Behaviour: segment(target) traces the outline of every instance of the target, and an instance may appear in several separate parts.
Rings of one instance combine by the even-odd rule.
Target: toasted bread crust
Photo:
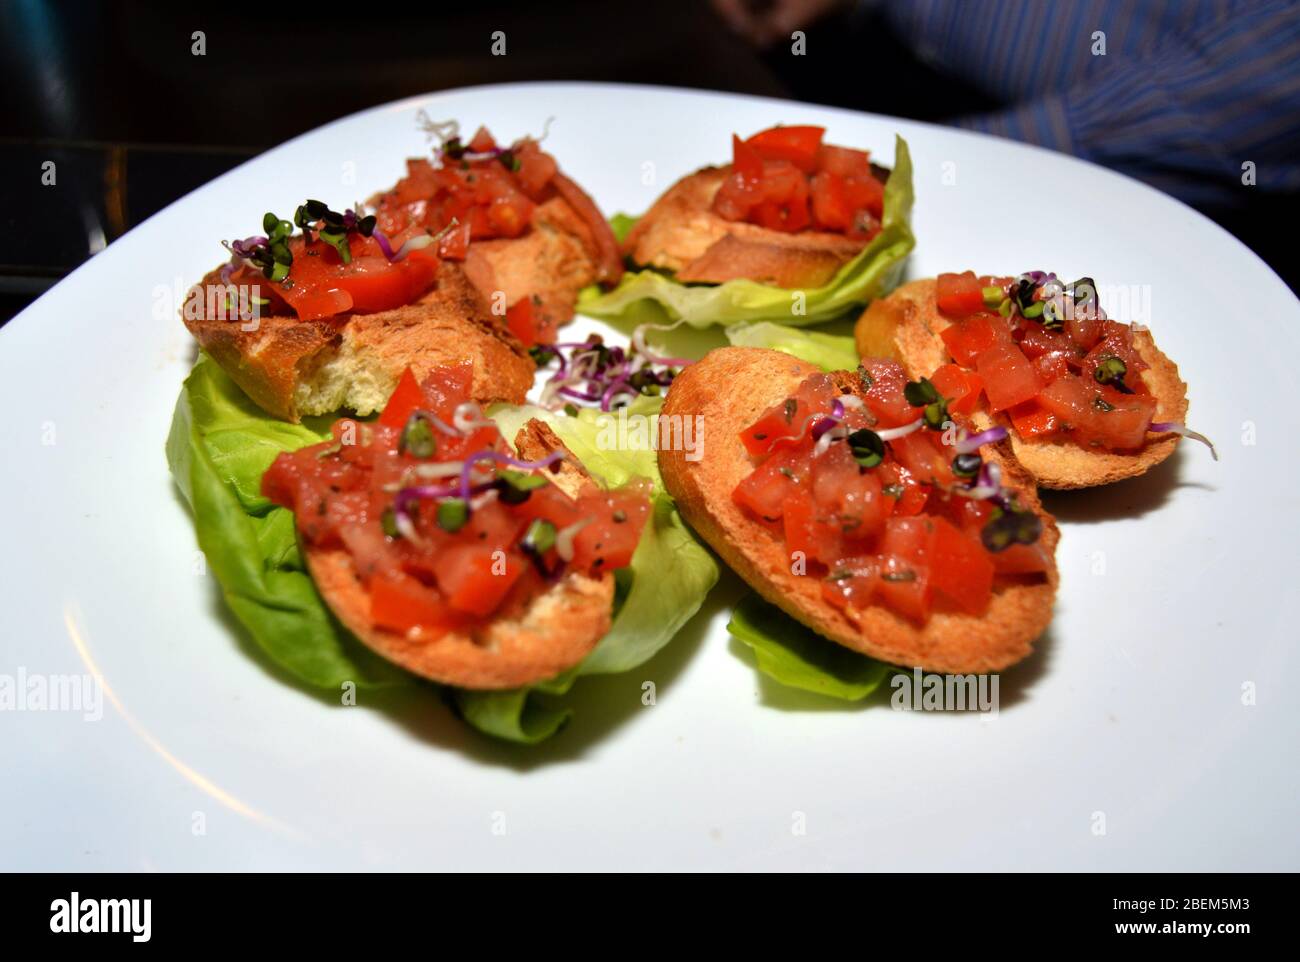
[[[712,200],[730,171],[729,167],[708,167],[682,178],[665,192],[629,232],[622,249],[637,265],[672,270],[679,281],[720,283],[741,277],[785,288],[816,287],[829,282],[836,272],[866,245],[836,233],[806,230],[795,233],[780,232],[747,223],[728,221],[711,211]]]
[[[841,645],[892,664],[948,672],[976,672],[1002,669],[1026,657],[1049,622],[1058,579],[1055,564],[1042,583],[998,583],[987,613],[982,617],[938,611],[922,627],[878,605],[867,608],[856,621],[822,598],[820,579],[791,573],[789,552],[778,533],[747,516],[732,498],[732,491],[755,467],[738,437],[741,431],[820,369],[779,352],[762,349],[729,347],[715,350],[680,374],[671,387],[663,410],[664,415],[703,415],[711,441],[704,457],[691,463],[680,451],[661,450],[659,460],[665,484],[686,520],[757,592],[805,625]],[[1023,503],[1043,520],[1043,543],[1053,553],[1060,534],[1054,521],[1041,507],[1029,478],[999,452],[985,450],[986,455],[1002,462],[1007,483],[1021,491]],[[851,377],[841,387],[857,384]]]
[[[314,321],[301,321],[291,316],[261,317],[255,330],[246,331],[237,319],[212,318],[207,310],[182,312],[183,320],[197,341],[262,409],[285,420],[296,421],[304,414],[325,414],[345,404],[363,415],[382,407],[405,367],[410,366],[418,378],[437,365],[470,361],[475,367],[471,391],[475,401],[521,403],[533,382],[534,366],[523,346],[488,315],[480,297],[457,264],[442,263],[436,286],[414,304],[374,314],[350,314]],[[312,388],[319,377],[342,358],[341,378],[368,385],[365,392],[345,393],[337,399],[322,399]],[[201,291],[222,283],[219,270],[209,273],[200,284]]]
[[[936,309],[934,279],[922,279],[901,286],[885,298],[870,305],[857,322],[855,333],[858,350],[864,357],[880,353],[883,346],[891,347],[889,354],[901,362],[911,377],[927,376],[950,359],[939,333],[952,323]],[[1023,440],[1011,432],[1011,453],[1040,486],[1052,489],[1073,489],[1091,487],[1141,475],[1170,456],[1180,439],[1178,435],[1149,434],[1145,446],[1134,452],[1115,452],[1083,447],[1069,440]],[[1148,331],[1136,331],[1133,338],[1135,348],[1150,368],[1141,374],[1157,403],[1156,421],[1185,422],[1188,408],[1187,386],[1180,377],[1177,366],[1156,345]],[[991,416],[981,409],[972,419],[982,428],[997,423],[1011,427],[1005,416]]]
[[[557,675],[579,663],[610,630],[615,581],[611,572],[597,578],[569,572],[548,590],[529,601],[521,610],[510,611],[469,632],[453,632],[433,638],[412,638],[371,625],[370,596],[357,573],[350,554],[342,549],[320,550],[304,543],[303,550],[310,572],[322,597],[342,623],[373,651],[413,673],[446,684],[474,690],[507,689],[535,683]],[[566,447],[548,425],[533,419],[522,428],[515,442],[519,456],[532,460]],[[570,453],[559,470],[547,474],[557,486],[572,496],[591,479]]]
[[[552,329],[571,320],[579,291],[600,279],[599,248],[590,228],[567,201],[557,196],[542,203],[534,211],[532,228],[519,237],[475,241],[469,248],[464,265],[465,272],[491,311],[495,292],[502,292],[507,307],[526,297],[535,297],[542,324]]]

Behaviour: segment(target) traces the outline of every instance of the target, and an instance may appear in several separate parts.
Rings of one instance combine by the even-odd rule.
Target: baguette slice
[[[342,623],[360,640],[378,654],[413,673],[444,684],[475,690],[507,689],[532,684],[560,674],[585,658],[610,629],[614,596],[614,575],[608,572],[597,578],[574,572],[566,574],[550,588],[518,609],[502,611],[492,622],[472,630],[428,638],[412,637],[372,626],[370,615],[370,596],[358,574],[350,554],[345,549],[322,549],[301,543],[308,569],[323,599]],[[568,450],[546,424],[533,419],[522,428],[515,441],[520,457],[538,460],[556,450]],[[571,456],[549,478],[565,492],[573,496],[591,479]]]
[[[219,269],[204,277],[197,300],[202,310],[181,312],[186,325],[201,346],[259,406],[271,414],[289,421],[346,408],[362,416],[383,408],[404,369],[410,365],[418,379],[434,366],[470,360],[474,369],[472,392],[475,401],[521,403],[533,381],[535,367],[523,346],[489,315],[481,298],[460,267],[444,261],[435,287],[414,304],[374,314],[350,314],[314,321],[301,321],[293,316],[260,317],[256,330],[246,331],[239,320],[209,316],[207,299],[202,293],[222,284]]]
[[[700,361],[684,369],[671,386],[662,415],[703,416],[710,440],[702,458],[687,462],[682,451],[662,450],[658,458],[664,482],[686,520],[759,594],[814,631],[850,649],[893,664],[945,672],[997,671],[1025,658],[1049,622],[1058,579],[1055,565],[1042,583],[997,582],[988,612],[981,617],[938,611],[921,627],[881,606],[867,607],[857,621],[822,598],[819,577],[792,574],[789,553],[779,533],[748,516],[731,497],[735,488],[755,467],[738,436],[764,412],[794,392],[799,383],[820,369],[780,352],[755,348],[724,347],[711,352]],[[1010,460],[986,446],[984,455],[1003,464],[1005,483],[1021,492],[1022,502],[1042,518],[1044,545],[1053,553],[1060,534],[1053,519],[1041,508],[1030,480]],[[856,390],[858,377],[845,375],[840,388]]]
[[[1001,423],[1011,431],[1010,443],[1012,455],[1040,486],[1051,489],[1073,489],[1097,486],[1141,475],[1171,456],[1180,437],[1173,434],[1150,434],[1143,448],[1128,453],[1086,448],[1070,440],[1023,440],[1014,433],[1007,418],[979,409],[971,419],[982,429]],[[937,310],[934,279],[912,281],[870,305],[859,319],[854,330],[860,356],[889,356],[901,361],[910,378],[928,376],[951,359],[939,334],[952,323]],[[1187,390],[1176,365],[1158,348],[1148,331],[1137,331],[1133,335],[1134,346],[1149,368],[1140,374],[1157,403],[1155,422],[1185,422],[1188,408]]]
[[[807,230],[789,234],[748,223],[729,221],[711,211],[712,200],[729,173],[730,167],[707,167],[680,180],[665,192],[636,224],[624,241],[623,250],[637,265],[673,271],[678,281],[720,283],[740,277],[784,288],[817,287],[829,282],[840,268],[860,252],[866,243],[839,234]]]

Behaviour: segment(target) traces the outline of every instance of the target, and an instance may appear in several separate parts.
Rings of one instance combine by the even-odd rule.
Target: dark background
[[[371,12],[357,6],[163,4],[128,0],[110,3],[0,0],[0,175],[7,186],[0,237],[0,324],[91,254],[168,203],[268,147],[361,108],[423,92],[486,83],[554,79],[612,81],[697,87],[798,99],[932,121],[995,108],[998,104],[914,59],[872,15],[835,13],[806,28],[818,56],[791,57],[786,44],[764,54],[730,32],[704,0],[622,3],[609,2],[376,5]],[[1243,191],[1235,207],[1205,211],[1266,258],[1295,290],[1299,279],[1293,241],[1276,226],[1294,224],[1295,199]],[[198,29],[206,34],[205,70],[195,71],[191,35]],[[508,33],[509,56],[492,57],[489,38],[496,29]],[[39,185],[42,163],[57,163],[58,191]]]

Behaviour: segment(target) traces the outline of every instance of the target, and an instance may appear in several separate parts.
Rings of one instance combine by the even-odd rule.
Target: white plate
[[[1217,226],[1166,196],[1105,170],[1054,153],[935,126],[771,100],[653,88],[542,84],[475,88],[408,100],[343,119],[265,154],[179,201],[99,254],[0,331],[0,375],[11,409],[3,423],[5,531],[0,559],[0,676],[101,674],[112,695],[97,722],[72,711],[1,711],[0,867],[8,869],[464,868],[853,868],[1300,869],[1295,819],[1299,594],[1290,583],[1300,531],[1293,396],[1300,304],[1257,257]],[[913,277],[969,267],[998,274],[1039,267],[1150,291],[1153,332],[1191,386],[1191,423],[1218,441],[1221,462],[1191,443],[1148,477],[1100,491],[1049,498],[1062,523],[1062,588],[1052,629],[1030,661],[1004,677],[998,716],[893,712],[886,697],[849,709],[764,685],[724,632],[726,609],[741,589],[725,578],[705,610],[660,658],[630,675],[581,682],[573,726],[532,751],[494,744],[466,728],[432,697],[345,708],[277,678],[223,612],[211,577],[196,571],[196,538],[163,460],[163,440],[193,348],[170,309],[155,317],[158,286],[182,291],[222,257],[217,239],[247,235],[265,210],[287,211],[310,195],[342,205],[392,183],[426,144],[413,119],[419,107],[514,138],[556,117],[547,146],[607,211],[641,212],[678,175],[728,156],[729,136],[781,122],[825,124],[831,142],[868,146],[889,159],[896,130],[909,139],[917,171]],[[641,682],[657,683],[657,705],[641,706]]]

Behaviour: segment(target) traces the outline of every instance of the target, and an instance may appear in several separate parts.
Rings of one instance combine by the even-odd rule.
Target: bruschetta
[[[408,370],[375,423],[340,418],[327,442],[279,455],[262,478],[263,494],[294,512],[305,562],[324,601],[347,628],[375,652],[417,675],[468,690],[513,689],[554,677],[582,661],[610,629],[615,592],[615,571],[629,564],[651,510],[647,486],[635,481],[612,491],[596,485],[546,423],[533,419],[520,430],[512,453],[497,427],[471,399],[472,370],[469,364],[433,368],[420,383]]]
[[[977,277],[970,271],[910,282],[867,308],[856,324],[856,344],[861,355],[896,357],[912,377],[929,376],[954,411],[970,416],[979,428],[1001,425],[1009,431],[1011,453],[1040,486],[1056,489],[1091,487],[1141,475],[1170,456],[1181,435],[1209,441],[1186,428],[1187,390],[1175,363],[1158,348],[1148,328],[1109,319],[1099,305],[1095,283],[1087,277],[1068,284],[1052,274],[1032,272],[1015,277]]]
[[[382,232],[399,233],[414,226],[432,232],[451,230],[439,246],[442,258],[462,261],[465,272],[493,315],[504,316],[512,332],[526,345],[555,342],[557,328],[572,318],[579,290],[593,284],[614,285],[623,273],[622,259],[612,229],[590,196],[561,171],[554,157],[540,148],[540,141],[526,136],[505,147],[482,126],[469,141],[462,141],[457,123],[426,123],[426,128],[440,139],[432,157],[408,160],[406,177],[370,201]]]
[[[867,360],[859,370],[830,373],[781,352],[757,348],[718,348],[681,372],[668,392],[663,416],[703,419],[708,438],[704,456],[689,460],[681,451],[661,450],[660,471],[684,518],[759,594],[831,641],[892,664],[948,672],[998,671],[1026,657],[1050,620],[1058,578],[1054,557],[1058,528],[1037,499],[1032,482],[992,437],[973,434],[917,391],[894,360]]]
[[[823,143],[824,128],[812,126],[777,126],[743,140],[733,135],[733,163],[720,167],[706,167],[679,180],[641,217],[624,240],[623,253],[637,266],[669,271],[682,283],[723,283],[740,277],[783,288],[815,288],[826,284],[880,232],[887,170],[872,164],[867,152]]]
[[[460,265],[438,256],[439,238],[415,226],[387,236],[379,231],[374,216],[360,217],[350,210],[340,214],[314,199],[299,207],[291,223],[269,212],[263,219],[264,234],[229,243],[231,263],[209,273],[189,294],[181,312],[185,324],[201,346],[262,409],[289,422],[346,408],[364,416],[382,408],[407,366],[421,376],[438,365],[468,360],[474,368],[472,395],[477,402],[521,402],[532,383],[535,367],[524,346],[492,316]]]

